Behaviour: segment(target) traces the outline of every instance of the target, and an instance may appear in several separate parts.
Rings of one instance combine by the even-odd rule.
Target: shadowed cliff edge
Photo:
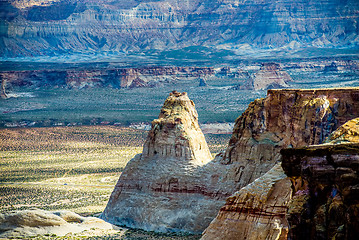
[[[345,122],[359,115],[359,88],[344,88],[342,89],[296,90],[269,90],[266,98],[257,100],[250,104],[247,110],[237,119],[227,151],[218,155],[211,161],[203,135],[198,127],[197,114],[193,104],[185,93],[172,92],[165,102],[158,119],[154,120],[142,153],[129,162],[122,174],[101,217],[105,220],[115,224],[155,231],[200,233],[208,226],[228,197],[272,169],[267,175],[272,177],[263,181],[270,186],[290,186],[289,178],[278,183],[276,179],[286,179],[282,169],[276,163],[280,161],[280,149],[288,147],[299,147],[322,143],[327,136]],[[279,218],[273,217],[266,218],[262,211],[254,211],[250,206],[241,214],[251,214],[255,225],[263,217],[270,223],[266,229],[274,239],[280,236],[287,236],[288,226],[284,221],[286,203],[290,200],[291,195],[288,191],[276,209],[284,209],[279,211]],[[270,203],[266,194],[272,194],[273,201],[277,202],[276,194],[281,197],[283,193],[268,189],[260,194]],[[255,228],[249,225],[246,230],[250,235]],[[226,202],[236,202],[235,194]],[[218,225],[218,232],[222,232],[224,226]],[[258,180],[251,185],[256,186],[263,180]],[[245,209],[236,207],[235,212],[240,213],[239,209]],[[211,232],[207,228],[204,237]],[[283,190],[288,188],[278,187]]]
[[[282,165],[285,172],[291,179],[293,192],[293,198],[289,204],[289,210],[287,214],[288,221],[291,227],[289,233],[290,239],[302,239],[306,237],[312,239],[355,239],[359,233],[359,215],[358,210],[359,204],[358,193],[359,175],[359,117],[348,122],[339,128],[329,136],[325,144],[309,146],[304,148],[288,149],[282,149],[283,160]]]

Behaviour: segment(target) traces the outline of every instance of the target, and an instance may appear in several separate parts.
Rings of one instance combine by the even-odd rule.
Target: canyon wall
[[[239,163],[244,167],[242,181],[254,182],[246,186],[227,199],[226,203],[220,210],[217,216],[204,232],[203,239],[213,239],[217,238],[228,239],[286,239],[290,226],[286,217],[289,206],[288,205],[292,197],[290,180],[278,164],[281,160],[280,149],[291,147],[300,147],[322,143],[334,130],[347,121],[359,115],[359,88],[354,88],[342,89],[298,90],[268,90],[267,98],[254,101],[236,122],[230,142],[222,161],[224,164]],[[277,162],[275,166],[270,170],[269,169]]]
[[[105,52],[112,54],[118,52],[137,52],[186,48],[190,46],[206,46],[237,51],[255,48],[267,48],[295,49],[303,47],[358,47],[358,15],[359,3],[355,0],[342,1],[338,0],[323,0],[279,1],[257,0],[248,1],[224,0],[189,1],[185,0],[162,0],[158,1],[138,0],[123,1],[107,0],[95,1],[91,0],[45,1],[5,0],[0,2],[3,10],[1,15],[0,42],[0,55],[7,57],[68,54],[73,53],[92,53]]]
[[[5,89],[5,82],[8,87],[63,87],[68,88],[103,87],[109,86],[117,88],[153,87],[165,83],[171,83],[175,82],[179,79],[194,78],[212,76],[214,72],[213,68],[209,67],[160,67],[125,68],[111,69],[87,69],[43,70],[6,71],[0,72],[0,78],[2,82],[4,82],[3,88]]]

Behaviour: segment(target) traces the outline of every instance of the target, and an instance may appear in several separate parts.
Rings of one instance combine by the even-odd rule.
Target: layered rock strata
[[[252,83],[253,85],[253,89],[257,90],[270,89],[275,89],[288,88],[287,82],[293,81],[289,74],[285,71],[281,69],[280,65],[276,63],[263,63],[261,67],[259,72],[256,73]]]
[[[154,87],[162,83],[172,83],[177,81],[177,79],[184,79],[210,76],[214,74],[213,68],[209,67],[143,67],[141,68],[130,68],[108,69],[82,69],[37,70],[15,71],[4,71],[0,72],[0,79],[11,87],[35,86],[36,87],[62,87],[71,88],[98,87],[110,86],[116,88]]]
[[[279,163],[264,175],[240,190],[226,200],[226,204],[221,208],[217,216],[203,233],[202,240],[221,239],[245,239],[250,240],[267,239],[286,239],[289,227],[286,218],[287,205],[291,198],[292,193],[290,180],[285,175]]]
[[[287,237],[289,226],[285,217],[289,207],[288,204],[292,197],[289,178],[284,174],[282,169],[277,165],[264,175],[275,163],[281,161],[280,149],[295,146],[306,146],[312,143],[322,143],[329,134],[341,124],[355,116],[359,116],[359,97],[359,88],[345,89],[297,90],[269,90],[267,98],[258,100],[250,104],[247,110],[237,119],[229,145],[221,163],[232,165],[234,163],[241,165],[241,180],[242,184],[254,182],[243,188],[227,199],[226,204],[222,207],[217,216],[204,232],[203,239],[283,239]],[[299,179],[291,179],[299,187],[304,188],[307,184]],[[304,202],[306,197],[302,197],[297,200]],[[338,129],[339,132],[346,125]],[[266,187],[262,182],[266,182]]]
[[[280,48],[284,50],[289,50],[307,46],[318,47],[358,47],[358,17],[357,12],[359,8],[357,0],[338,1],[334,0],[267,1],[259,0],[249,1],[225,0],[208,0],[204,1],[194,0],[190,2],[183,0],[147,0],[125,1],[104,0],[98,1],[91,0],[49,1],[6,0],[0,2],[3,11],[0,17],[1,29],[1,36],[0,55],[10,57],[22,56],[53,55],[73,53],[90,53],[107,52],[114,55],[118,52],[177,49],[193,46],[220,46],[221,48],[237,50],[259,48]]]
[[[267,97],[263,99],[256,100],[249,105],[248,108],[236,121],[232,136],[227,149],[223,158],[223,163],[227,164],[238,161],[258,161],[261,165],[279,160],[280,156],[279,149],[289,147],[299,147],[322,143],[329,135],[332,132],[347,121],[359,115],[359,88],[344,88],[340,89],[294,90],[289,89],[277,90],[268,90]],[[253,180],[259,176],[255,175]]]
[[[283,157],[283,161],[282,165],[285,172],[292,180],[292,187],[294,191],[293,200],[289,205],[288,218],[290,227],[289,237],[292,239],[302,239],[306,238],[315,239],[356,239],[359,233],[359,174],[359,117],[345,124],[332,134],[328,139],[328,143],[302,148],[282,150]]]
[[[102,217],[112,223],[158,231],[180,231],[197,233],[203,231],[225,203],[226,198],[268,172],[280,159],[280,149],[293,146],[305,146],[315,143],[320,143],[337,127],[354,116],[359,116],[359,88],[345,89],[299,90],[269,90],[267,98],[257,100],[250,104],[247,110],[237,119],[229,145],[226,151],[217,155],[215,159],[211,160],[202,134],[197,127],[197,115],[191,102],[185,94],[174,93],[166,100],[158,120],[154,120],[142,154],[137,156],[128,163],[116,186]],[[242,194],[235,194],[223,209],[228,213],[219,214],[224,221],[227,215],[231,219],[252,219],[253,226],[237,227],[238,232],[243,230],[250,234],[259,229],[265,229],[274,236],[284,236],[288,227],[283,220],[285,210],[285,202],[290,199],[291,194],[285,193],[288,198],[278,199],[286,188],[278,187],[288,184],[284,174],[274,167],[274,173],[266,175],[266,179],[258,180],[257,184],[264,181],[270,185],[260,193],[263,197],[249,196],[253,205],[244,203]],[[255,184],[240,193],[250,192],[259,185]],[[271,220],[261,213],[266,213],[275,217]],[[207,228],[206,233],[216,232]]]
[[[142,154],[138,155],[127,164],[117,183],[106,208],[102,215],[103,219],[115,224],[155,231],[168,232],[166,231],[201,233],[213,218],[224,201],[231,193],[236,184],[231,178],[228,182],[220,183],[222,178],[221,174],[230,168],[226,166],[222,166],[217,162],[211,162],[212,158],[203,134],[198,124],[198,116],[193,103],[185,93],[172,92],[165,102],[158,119],[154,120],[146,141],[144,145]]]

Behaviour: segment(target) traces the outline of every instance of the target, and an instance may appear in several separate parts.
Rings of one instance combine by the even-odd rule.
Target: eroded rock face
[[[341,89],[299,90],[268,90],[267,98],[256,100],[251,103],[246,111],[237,119],[230,142],[223,159],[224,164],[244,160],[255,161],[262,158],[261,164],[278,160],[280,159],[279,149],[287,147],[299,147],[322,143],[334,130],[347,121],[359,115],[359,88],[344,88]],[[255,178],[260,177],[256,174]]]
[[[359,7],[356,0],[341,1],[337,0],[325,0],[311,1],[307,0],[278,2],[258,0],[253,1],[221,0],[192,1],[176,0],[152,0],[120,1],[106,0],[96,1],[92,0],[44,1],[6,0],[2,5],[6,11],[0,17],[3,22],[1,26],[2,39],[1,56],[17,56],[54,55],[71,52],[77,53],[116,52],[177,49],[192,46],[216,46],[221,45],[225,48],[258,48],[270,46],[274,48],[293,49],[305,46],[321,47],[350,46],[358,46],[358,17],[356,13]]]
[[[208,228],[204,231],[202,240],[221,239],[247,239],[251,240],[266,239],[286,239],[289,227],[286,218],[286,207],[291,197],[291,183],[281,168],[280,164],[277,164],[264,175],[240,190],[227,199],[226,203],[220,210],[216,218],[211,223]]]
[[[217,161],[213,161],[203,134],[199,127],[197,120],[198,116],[193,103],[185,93],[172,92],[165,102],[158,119],[154,120],[143,149],[142,154],[138,155],[128,163],[119,180],[102,215],[103,219],[112,223],[146,230],[168,232],[166,231],[201,233],[211,221],[224,201],[233,191],[237,184],[231,179],[225,182],[223,174],[230,167],[222,165]]]
[[[125,68],[103,69],[75,69],[37,70],[11,71],[0,71],[0,78],[3,82],[5,81],[9,87],[21,87],[25,86],[44,87],[57,87],[74,88],[97,87],[101,87],[110,86],[116,88],[126,88],[153,87],[163,83],[171,83],[176,82],[177,79],[184,79],[210,76],[214,74],[213,68],[209,67],[160,67]]]
[[[283,158],[282,166],[286,174],[291,178],[294,191],[293,199],[289,205],[289,210],[287,215],[288,221],[291,226],[289,234],[291,239],[302,239],[306,238],[315,239],[356,239],[359,233],[359,214],[358,210],[359,206],[359,174],[359,141],[358,137],[359,125],[359,119],[357,118],[347,123],[341,127],[330,136],[326,144],[312,146],[304,148],[290,149],[286,149],[282,150]]]
[[[273,168],[280,159],[280,149],[290,146],[306,146],[313,142],[319,143],[343,122],[359,114],[358,88],[350,89],[300,90],[269,90],[267,98],[254,101],[236,122],[233,134],[226,152],[219,154],[212,160],[197,121],[198,116],[193,104],[185,94],[175,92],[170,95],[164,104],[158,119],[154,120],[142,153],[130,161],[121,176],[101,217],[115,224],[157,231],[177,231],[199,233],[205,229],[225,203],[226,198],[263,175]],[[252,224],[232,229],[236,231],[245,231],[250,235],[256,236],[253,231],[261,229],[275,236],[285,236],[287,225],[282,221],[286,210],[285,203],[291,196],[283,186],[287,186],[290,182],[276,167],[278,175],[271,179],[276,174],[269,174],[257,184],[263,181],[270,184],[263,192],[258,192],[263,196],[248,195],[252,200],[252,205],[244,203],[242,194],[237,194],[227,202],[225,209],[226,213],[220,213],[222,223],[216,222],[215,227],[224,226],[233,219],[253,219]],[[271,220],[261,213],[277,216]],[[253,191],[249,188],[241,193]],[[288,197],[278,199],[283,194]],[[228,229],[229,237],[233,233]],[[215,232],[207,229],[206,233]],[[261,199],[267,199],[264,203]]]
[[[280,149],[293,146],[306,146],[312,143],[320,143],[324,141],[324,137],[328,135],[341,124],[355,116],[359,116],[359,109],[358,88],[346,89],[300,90],[269,90],[267,98],[254,101],[236,122],[231,140],[221,163],[233,166],[227,174],[231,173],[236,168],[233,164],[237,164],[237,177],[244,188],[229,198],[209,227],[204,232],[203,239],[286,239],[289,227],[285,216],[287,211],[296,212],[304,209],[287,205],[292,198],[290,186],[290,179],[297,188],[294,200],[299,204],[306,204],[307,198],[305,191],[307,183],[300,178],[292,179],[286,177],[279,165],[272,168],[276,162],[281,161]],[[246,183],[254,182],[246,186]],[[268,185],[260,184],[264,182]],[[263,175],[270,169],[268,173]]]

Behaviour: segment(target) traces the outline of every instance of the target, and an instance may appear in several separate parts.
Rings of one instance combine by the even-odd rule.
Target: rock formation
[[[240,73],[245,80],[244,82],[233,88],[236,90],[257,90],[278,89],[287,88],[289,87],[287,83],[293,81],[289,74],[284,70],[283,70],[279,64],[275,63],[262,63],[259,71],[252,76],[247,72]]]
[[[359,88],[346,89],[298,90],[268,90],[267,98],[254,101],[236,122],[231,140],[221,163],[230,164],[236,163],[242,166],[239,171],[242,184],[253,182],[230,197],[209,226],[204,232],[203,239],[215,239],[219,237],[223,239],[285,239],[288,233],[289,226],[286,219],[286,213],[288,209],[288,203],[292,197],[289,180],[276,163],[281,160],[280,149],[288,147],[296,147],[322,143],[329,134],[343,123],[355,116],[359,116]],[[267,171],[274,165],[273,169]]]
[[[207,87],[208,86],[207,82],[205,78],[200,78],[199,81],[199,87]]]
[[[93,230],[109,230],[118,229],[117,227],[95,217],[84,217],[72,212],[63,210],[50,212],[38,209],[34,209],[30,210],[27,210],[4,214],[0,214],[0,239],[26,239],[40,235],[51,235],[64,236],[69,233],[73,234]]]
[[[285,172],[292,180],[292,187],[294,191],[293,199],[289,205],[288,218],[289,225],[291,226],[289,234],[290,239],[302,239],[306,238],[315,239],[356,239],[359,233],[359,196],[358,188],[359,180],[359,118],[348,122],[331,134],[326,143],[321,145],[316,145],[303,148],[287,149],[282,150],[283,157],[283,161],[282,165]]]
[[[293,81],[289,74],[285,71],[281,69],[280,65],[276,63],[263,63],[259,72],[256,73],[254,78],[253,81],[253,89],[257,90],[270,89],[277,88],[275,89],[288,88],[287,82]]]
[[[147,0],[125,1],[103,0],[97,1],[91,0],[49,1],[7,0],[1,2],[0,8],[4,10],[0,16],[1,20],[1,40],[0,55],[8,57],[64,54],[73,53],[92,53],[105,52],[113,54],[118,52],[177,49],[193,46],[220,46],[225,49],[258,48],[274,48],[291,49],[303,46],[324,47],[353,47],[358,46],[358,17],[357,12],[359,8],[357,0],[338,1],[334,0],[270,1],[256,0],[251,2],[232,0],[208,0],[204,1],[194,0],[190,2],[183,0]]]
[[[7,82],[6,79],[2,79],[1,82],[0,97],[3,99],[7,99],[8,97],[6,91],[6,86]]]
[[[291,197],[292,192],[291,187],[291,183],[282,170],[280,164],[277,164],[265,174],[227,199],[226,203],[220,210],[218,215],[211,223],[208,228],[204,231],[202,240],[223,239],[245,239],[249,240],[270,239],[286,239],[289,226],[286,219],[286,215],[287,205]]]
[[[280,149],[292,146],[305,146],[322,142],[330,133],[347,120],[359,115],[359,89],[355,88],[347,89],[299,90],[268,90],[267,98],[254,101],[236,122],[228,148],[225,152],[217,155],[215,159],[211,160],[206,144],[198,127],[197,116],[194,106],[185,94],[172,93],[165,103],[158,119],[154,120],[142,153],[130,161],[121,176],[101,217],[115,224],[122,224],[132,227],[158,231],[179,231],[197,233],[203,231],[225,203],[226,198],[263,175],[273,168],[271,173],[241,191],[253,200],[247,204],[243,202],[242,194],[235,194],[222,209],[226,214],[220,212],[219,216],[235,219],[252,219],[255,225],[236,229],[250,232],[259,229],[265,229],[276,237],[287,232],[288,227],[283,220],[285,203],[292,195],[282,186],[287,186],[289,181],[278,167],[274,167],[280,159]],[[263,182],[268,183],[268,187],[258,192],[262,197],[248,194],[254,189],[258,189]],[[273,222],[261,213],[265,212],[274,217]],[[277,197],[284,193],[289,197],[281,200]],[[206,229],[206,235],[216,231]],[[265,197],[268,193],[273,195]],[[273,201],[278,203],[273,206]],[[216,226],[222,226],[219,222]]]
[[[193,103],[185,93],[172,92],[163,105],[159,118],[152,122],[152,127],[143,148],[142,154],[138,155],[128,163],[115,187],[107,206],[102,215],[103,219],[112,223],[137,228],[156,231],[176,231],[201,233],[215,215],[220,205],[224,204],[224,199],[231,194],[226,191],[222,192],[214,189],[219,177],[218,172],[210,163],[212,158],[203,134],[198,124],[198,116]],[[203,168],[209,163],[209,167]],[[232,189],[229,184],[228,189]]]
[[[237,119],[230,142],[223,159],[224,163],[229,163],[246,159],[249,161],[260,161],[263,165],[267,162],[274,162],[280,158],[279,152],[280,148],[305,146],[322,143],[328,137],[330,133],[350,119],[359,116],[359,88],[344,88],[342,89],[295,90],[268,90],[267,97],[263,99],[256,100],[249,105],[247,110]],[[261,175],[256,175],[254,179],[259,177]]]
[[[6,80],[9,86],[15,86],[56,87],[75,88],[98,87],[103,87],[110,86],[116,88],[127,88],[148,87],[152,87],[160,83],[172,83],[179,79],[196,78],[210,76],[214,74],[213,68],[209,67],[158,67],[125,68],[103,69],[75,69],[33,70],[11,71],[0,71],[0,77]]]

